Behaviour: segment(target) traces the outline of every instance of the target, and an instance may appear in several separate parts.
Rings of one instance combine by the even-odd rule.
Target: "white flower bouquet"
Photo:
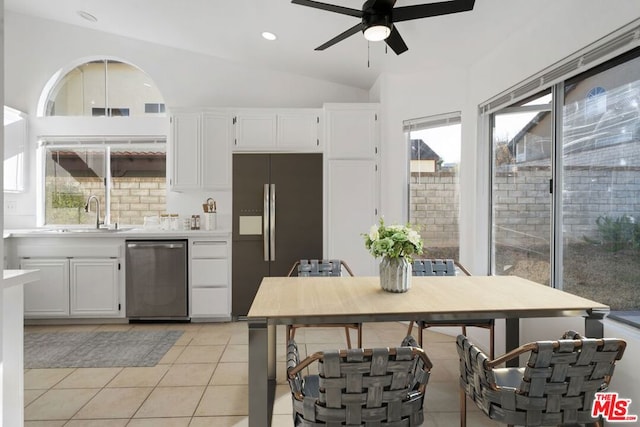
[[[385,257],[392,258],[405,257],[410,263],[413,254],[422,254],[423,250],[423,243],[420,234],[408,225],[394,225],[386,226],[381,218],[378,226],[374,225],[371,228],[369,233],[363,235],[365,239],[365,246],[374,257]]]

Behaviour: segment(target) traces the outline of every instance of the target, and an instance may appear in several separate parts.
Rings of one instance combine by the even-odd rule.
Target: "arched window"
[[[140,69],[130,64],[112,59],[100,59],[89,61],[75,67],[54,82],[44,105],[43,116],[126,116],[139,117],[153,115],[165,115],[165,106],[163,98],[152,79]]]
[[[115,222],[130,225],[142,225],[146,216],[161,215],[166,209],[166,129],[164,125],[165,107],[163,97],[150,77],[137,67],[113,58],[86,58],[60,70],[50,78],[40,96],[37,115],[44,118],[38,125],[38,175],[41,179],[37,225],[65,225],[106,223],[111,224]],[[85,213],[85,204],[92,195],[99,199],[99,208]],[[93,117],[119,117],[115,119],[97,120]],[[161,116],[158,121],[145,119],[154,116]],[[65,120],[57,120],[55,116],[68,116]]]

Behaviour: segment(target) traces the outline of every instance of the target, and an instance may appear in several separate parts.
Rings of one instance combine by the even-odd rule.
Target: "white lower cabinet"
[[[103,316],[107,317],[119,315],[119,304],[118,259],[70,259],[70,316]]]
[[[190,239],[191,277],[190,317],[194,320],[207,318],[212,319],[227,320],[231,319],[229,243],[228,239]]]
[[[20,262],[20,269],[40,269],[40,281],[26,284],[24,289],[24,306],[25,318],[92,317],[116,317],[121,315],[119,299],[119,260],[110,258],[103,259],[99,258],[23,258]]]
[[[48,259],[44,258],[42,259],[22,259],[20,263],[20,268],[27,270],[40,270],[40,280],[33,282],[24,285],[24,311],[25,317],[33,318],[38,317],[69,317],[69,259]]]

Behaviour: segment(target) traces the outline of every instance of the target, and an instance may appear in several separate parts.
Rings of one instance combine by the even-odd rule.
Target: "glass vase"
[[[400,293],[406,292],[410,289],[412,272],[412,267],[406,258],[402,257],[391,258],[387,257],[383,257],[379,267],[380,275],[380,282],[382,289],[389,292]]]

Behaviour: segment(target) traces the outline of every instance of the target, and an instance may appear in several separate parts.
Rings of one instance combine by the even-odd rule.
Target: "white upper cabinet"
[[[229,188],[231,184],[231,152],[230,147],[232,135],[232,122],[231,115],[225,111],[205,111],[203,112],[177,112],[172,115],[172,134],[171,149],[173,169],[171,175],[170,186],[173,191],[191,190],[224,189]]]
[[[171,122],[172,126],[172,139],[171,143],[172,165],[171,189],[174,190],[194,189],[200,187],[200,164],[199,159],[201,128],[200,124],[201,120],[200,114],[196,113],[179,113],[172,116]]]
[[[235,119],[236,132],[235,149],[269,149],[275,147],[276,143],[276,136],[277,122],[275,113],[238,113]]]
[[[297,148],[304,149],[320,149],[320,137],[319,133],[320,123],[320,113],[316,111],[310,111],[308,112],[284,112],[277,115],[277,144],[278,148],[287,149],[293,149]]]
[[[329,159],[373,159],[377,157],[377,144],[379,131],[378,118],[378,104],[373,104],[325,104],[326,131],[328,146],[327,154]]]
[[[202,148],[201,163],[202,171],[201,175],[202,179],[201,186],[204,189],[222,189],[231,187],[231,158],[232,124],[231,115],[226,112],[205,112],[202,116]]]
[[[250,110],[238,112],[235,117],[236,135],[234,146],[235,151],[320,151],[320,120],[322,111],[318,109],[292,109],[290,110]]]

